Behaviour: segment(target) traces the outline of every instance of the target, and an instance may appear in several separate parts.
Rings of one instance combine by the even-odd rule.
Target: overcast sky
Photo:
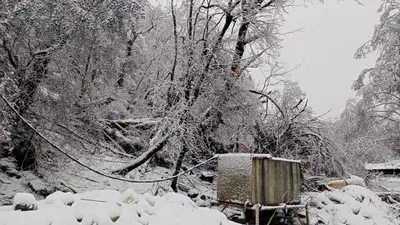
[[[306,92],[311,106],[317,115],[331,110],[327,117],[334,117],[339,116],[344,109],[346,101],[349,97],[354,97],[355,93],[351,89],[351,85],[363,68],[374,65],[375,56],[371,56],[364,60],[356,60],[353,56],[358,47],[370,39],[373,33],[373,28],[379,21],[379,15],[377,11],[381,1],[377,0],[367,0],[363,1],[366,6],[360,6],[353,1],[347,0],[346,2],[338,3],[334,0],[325,0],[325,4],[315,3],[306,7],[297,7],[288,11],[287,21],[283,29],[285,31],[292,30],[303,27],[304,29],[300,32],[288,35],[283,42],[284,48],[282,52],[282,60],[288,63],[290,67],[294,67],[299,64],[304,60],[301,67],[292,73],[292,79],[298,81],[301,88]]]

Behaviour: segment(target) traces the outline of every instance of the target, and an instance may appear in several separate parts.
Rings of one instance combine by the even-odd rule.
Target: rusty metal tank
[[[218,172],[217,195],[219,202],[238,204],[244,204],[246,201],[253,204],[269,205],[273,206],[282,203],[286,203],[291,204],[300,202],[301,178],[301,172],[300,161],[273,157],[268,154],[220,154],[218,161]]]

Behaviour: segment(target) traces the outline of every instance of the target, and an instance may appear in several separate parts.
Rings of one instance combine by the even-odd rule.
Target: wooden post
[[[310,225],[310,220],[309,215],[308,204],[305,205],[306,215],[306,224],[309,225]]]

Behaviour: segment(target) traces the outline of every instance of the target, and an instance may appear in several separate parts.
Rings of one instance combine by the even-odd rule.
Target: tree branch
[[[272,5],[272,3],[273,3],[277,0],[271,0],[265,4],[264,5],[259,8],[262,9],[263,9]]]
[[[254,94],[257,94],[262,96],[265,97],[272,102],[279,111],[282,116],[282,118],[285,118],[285,114],[284,113],[279,106],[272,98],[265,94],[254,90],[250,90],[248,91]]]
[[[131,164],[123,168],[119,169],[116,170],[112,172],[114,174],[125,175],[129,172],[138,167],[151,158],[152,156],[163,148],[172,134],[174,132],[170,132],[155,143],[145,152],[140,156],[134,160]]]
[[[13,66],[13,68],[17,70],[18,69],[18,65],[12,54],[11,50],[7,48],[6,43],[6,41],[3,37],[3,48],[7,53],[7,55],[11,65]]]

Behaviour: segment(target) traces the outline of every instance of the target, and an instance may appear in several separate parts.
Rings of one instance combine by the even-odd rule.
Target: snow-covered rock
[[[395,212],[373,192],[364,187],[357,185],[350,185],[339,190],[335,190],[327,192],[315,193],[310,193],[311,199],[310,203],[311,209],[311,214],[313,218],[316,218],[317,223],[310,223],[313,225],[320,225],[324,224],[337,225],[385,225],[394,225],[399,224],[400,221],[396,220]]]
[[[14,210],[28,211],[37,209],[36,199],[35,198],[32,194],[28,193],[17,193],[14,197],[13,202]]]
[[[192,199],[197,197],[199,195],[199,191],[195,189],[190,189],[187,194],[191,199],[192,197]]]
[[[364,187],[366,187],[366,185],[364,179],[360,177],[353,175],[351,175],[350,178],[346,179],[345,180],[348,185],[356,185]]]
[[[38,206],[37,210],[28,212],[15,211],[11,208],[7,207],[0,207],[0,225],[23,225],[27,224],[44,225],[52,224],[55,225],[89,225],[93,224],[102,225],[171,225],[180,224],[203,225],[231,225],[235,224],[227,219],[225,215],[216,210],[198,207],[189,197],[175,193],[167,193],[161,197],[148,194],[140,195],[131,189],[127,189],[122,193],[115,191],[107,190],[87,192],[73,195],[70,193],[57,192],[49,196],[44,200],[36,201],[32,195],[24,193],[17,193],[14,199],[15,203],[34,204]],[[72,200],[74,200],[72,206],[65,205]]]
[[[51,204],[57,201],[59,201],[63,202],[63,204],[71,206],[74,201],[74,195],[70,192],[64,193],[66,192],[64,192],[57,191],[52,194],[46,197],[45,202],[47,204]]]

